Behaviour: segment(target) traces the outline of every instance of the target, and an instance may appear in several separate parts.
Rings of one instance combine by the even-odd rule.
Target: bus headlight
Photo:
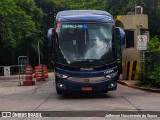
[[[68,78],[68,76],[66,75],[62,75],[59,77],[64,78]]]
[[[61,74],[57,73],[56,72],[56,76],[57,76],[64,79],[68,78],[68,76],[66,75]]]
[[[111,77],[111,75],[106,75],[105,77],[108,79],[112,78]]]
[[[105,76],[107,79],[111,79],[111,78],[116,76],[118,72],[116,70],[116,72],[109,74]]]

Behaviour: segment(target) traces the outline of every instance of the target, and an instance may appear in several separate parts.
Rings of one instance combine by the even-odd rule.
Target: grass
[[[54,72],[54,69],[48,69],[47,72]]]

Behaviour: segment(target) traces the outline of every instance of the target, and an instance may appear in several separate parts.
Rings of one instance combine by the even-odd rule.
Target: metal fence
[[[158,67],[160,67],[160,52],[146,52],[145,55],[145,59],[144,68],[145,72],[151,72],[156,71],[154,70]]]
[[[160,71],[160,52],[146,52],[145,55],[145,60],[141,63],[141,67],[140,78],[139,78],[142,84],[145,85],[150,85],[160,87],[160,73],[159,75]]]
[[[15,81],[22,81],[24,79],[25,75],[25,67],[27,66],[23,65],[14,65],[10,66],[0,66],[0,79],[1,83],[3,81],[12,81],[10,80]]]

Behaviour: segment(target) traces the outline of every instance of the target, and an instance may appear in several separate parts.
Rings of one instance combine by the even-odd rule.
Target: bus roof
[[[56,17],[56,21],[59,22],[114,22],[113,18],[112,18],[111,14],[107,13],[109,12],[98,10],[65,10],[67,11],[62,11],[58,12],[57,16]]]

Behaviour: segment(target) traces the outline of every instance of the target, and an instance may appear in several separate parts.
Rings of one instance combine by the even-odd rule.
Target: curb
[[[150,92],[159,93],[160,93],[160,90],[158,89],[152,89],[139,87],[128,83],[128,82],[118,80],[117,82],[122,85],[129,87],[138,89]]]

